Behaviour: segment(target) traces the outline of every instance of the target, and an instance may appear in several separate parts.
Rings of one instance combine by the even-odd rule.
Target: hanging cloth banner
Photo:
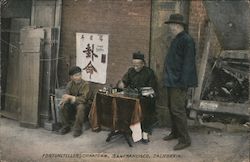
[[[108,45],[109,35],[107,34],[84,33],[83,33],[76,33],[76,65],[82,68],[82,76],[84,80],[97,83],[105,84],[106,82],[107,67],[108,61]]]

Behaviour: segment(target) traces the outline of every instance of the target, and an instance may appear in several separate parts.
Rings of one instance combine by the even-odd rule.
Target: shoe
[[[190,146],[191,144],[191,142],[184,143],[180,143],[180,141],[176,146],[175,145],[173,149],[176,150],[180,150]]]
[[[59,134],[64,135],[68,133],[69,131],[70,133],[70,127],[69,126],[65,126],[63,127],[59,130]]]
[[[93,128],[92,131],[95,132],[100,132],[101,130],[101,128],[99,127],[95,128]]]
[[[82,131],[80,130],[75,130],[73,133],[73,137],[77,137],[81,135],[82,133]]]
[[[167,141],[170,140],[177,139],[177,136],[173,135],[175,134],[170,133],[170,134],[164,137],[163,140]]]
[[[141,139],[141,142],[144,144],[148,144],[150,142],[149,139]]]

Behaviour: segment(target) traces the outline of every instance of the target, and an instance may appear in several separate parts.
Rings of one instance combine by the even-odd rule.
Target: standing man
[[[82,128],[84,120],[85,114],[85,110],[88,103],[88,99],[87,98],[89,91],[89,86],[88,82],[87,82],[82,79],[81,68],[77,66],[73,66],[69,71],[69,75],[71,80],[67,85],[66,89],[66,93],[62,96],[62,100],[60,104],[61,112],[60,110],[62,122],[63,127],[58,131],[63,135],[69,132],[71,128],[70,119],[72,119],[72,111],[75,115],[75,118],[73,130],[74,130],[73,135],[75,137],[79,137],[82,133]]]
[[[137,53],[133,53],[133,58],[132,63],[133,67],[129,68],[128,70],[123,77],[122,80],[118,86],[118,88],[130,88],[139,90],[144,87],[152,87],[153,90],[156,91],[156,79],[153,70],[150,68],[145,66],[144,54],[143,54],[139,52],[135,52]],[[156,117],[155,110],[155,97],[153,96],[142,96],[140,99],[142,105],[146,105],[141,107],[145,108],[141,110],[143,114],[142,129],[142,142],[146,144],[149,142],[148,133],[151,133],[151,129],[154,121]]]
[[[189,87],[197,87],[197,76],[195,58],[195,44],[192,38],[189,34],[184,31],[186,25],[183,16],[180,14],[172,14],[169,19],[170,20],[164,23],[168,24],[171,31],[174,36],[167,54],[164,64],[164,84],[167,88],[168,101],[168,105],[171,118],[172,126],[171,133],[167,136],[162,139],[168,141],[166,140],[178,139],[178,144],[172,149],[177,150],[183,149],[191,145],[191,140],[189,135],[187,126],[186,103],[187,91]]]

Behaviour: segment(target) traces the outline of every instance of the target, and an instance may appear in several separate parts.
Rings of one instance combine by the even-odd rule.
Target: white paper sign
[[[93,82],[98,83],[105,84],[106,82],[106,78],[108,58],[108,43],[109,35],[105,34],[85,33],[76,33],[76,65],[82,68],[82,76],[84,80]]]

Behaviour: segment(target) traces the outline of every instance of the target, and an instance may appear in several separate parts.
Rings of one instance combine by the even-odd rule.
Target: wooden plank
[[[17,120],[18,118],[18,114],[17,113],[9,112],[10,111],[1,110],[0,113],[0,118],[2,116],[10,119]]]
[[[42,29],[27,28],[22,30],[21,31],[21,47],[19,75],[19,86],[20,90],[19,94],[21,114],[20,119],[20,124],[21,126],[34,128],[38,127],[39,100],[40,92],[40,87],[41,80],[40,75],[41,71],[40,60],[40,56],[42,52],[41,47],[41,40],[44,36],[44,30]]]
[[[19,80],[17,79],[19,66],[19,54],[20,50],[19,49],[20,35],[20,31],[24,26],[28,26],[29,24],[29,19],[21,18],[15,18],[11,20],[11,30],[15,31],[19,31],[16,33],[10,33],[10,40],[9,53],[7,67],[8,65],[7,72],[7,81],[5,97],[5,111],[10,111],[8,112],[13,113],[17,114],[15,115],[17,118],[18,110],[18,82]]]
[[[61,21],[62,5],[62,0],[57,0],[56,3],[55,19],[55,25],[53,26],[57,27],[58,31],[58,40],[56,49],[56,53],[55,58],[56,58],[55,63],[55,88],[58,88],[59,87],[58,78],[57,72],[58,62],[59,55],[60,41],[60,37],[61,25]]]
[[[20,92],[21,94],[20,99],[21,113],[21,117],[20,122],[23,123],[30,124],[35,127],[39,126],[38,125],[38,112],[39,106],[38,108],[39,98],[39,83],[40,63],[40,53],[24,53],[21,55],[20,62],[20,71],[21,69],[20,76],[21,74],[20,81]],[[37,41],[33,41],[36,42],[37,44]]]
[[[207,33],[206,37],[204,50],[203,52],[201,61],[198,73],[198,86],[195,90],[194,94],[194,98],[192,98],[196,101],[200,100],[202,89],[203,83],[205,76],[206,69],[207,65],[208,58],[210,46],[211,36],[212,36],[211,32],[212,32],[211,26],[211,22],[209,22],[207,29],[207,30],[206,34]],[[198,105],[193,105],[196,106]]]
[[[195,110],[209,113],[221,113],[226,114],[237,115],[246,117],[250,117],[250,115],[248,111],[248,106],[250,105],[246,104],[233,103],[227,102],[211,101],[207,100],[201,100],[196,103],[198,103],[198,107],[195,108]]]
[[[61,24],[61,18],[62,4],[62,0],[56,0],[56,4],[55,15],[55,25],[53,26],[60,28]]]
[[[220,57],[225,58],[241,59],[248,59],[248,58],[250,54],[249,55],[249,50],[225,50],[221,52]]]
[[[10,36],[9,35],[10,33],[2,31],[4,29],[10,29],[11,27],[11,19],[9,18],[2,18],[1,20],[1,39],[1,68],[1,78],[5,78],[3,79],[1,79],[1,110],[3,110],[5,105],[5,95],[4,95],[6,91],[7,77],[7,61],[9,50],[9,46],[8,44]]]

